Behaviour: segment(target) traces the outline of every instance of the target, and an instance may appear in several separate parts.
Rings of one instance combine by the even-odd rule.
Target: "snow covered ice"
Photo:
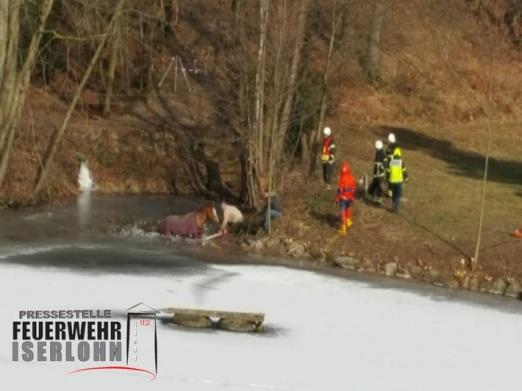
[[[431,295],[385,288],[367,283],[284,268],[260,266],[212,266],[201,272],[161,275],[77,273],[51,268],[38,268],[1,264],[2,283],[0,287],[2,302],[0,369],[4,385],[61,389],[123,386],[130,389],[146,387],[169,390],[420,390],[470,389],[487,390],[511,387],[518,383],[518,353],[522,343],[522,318],[520,314],[456,301],[438,300]],[[220,331],[198,331],[162,325],[158,329],[158,376],[152,385],[144,375],[124,372],[65,374],[80,367],[82,363],[37,363],[11,362],[11,324],[20,309],[80,308],[107,308],[121,312],[138,301],[160,308],[171,306],[266,312],[266,331],[260,334],[245,334]]]

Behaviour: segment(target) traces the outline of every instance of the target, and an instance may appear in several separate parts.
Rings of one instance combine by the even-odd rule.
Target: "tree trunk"
[[[11,127],[8,132],[8,135],[6,139],[6,144],[2,155],[2,159],[0,161],[0,186],[7,171],[7,168],[12,147],[15,134],[15,127]]]
[[[2,81],[1,99],[0,112],[0,153],[2,153],[2,160],[4,155],[4,147],[12,125],[12,114],[16,99],[18,62],[19,18],[21,4],[21,0],[10,0],[8,6],[8,21],[6,49]],[[0,177],[0,186],[3,179]],[[9,104],[4,103],[9,101]]]
[[[472,259],[472,269],[476,270],[479,262],[479,258],[482,235],[482,231],[483,225],[484,215],[486,200],[486,195],[488,175],[489,165],[489,156],[492,136],[491,127],[488,118],[487,123],[487,143],[485,161],[483,178],[482,183],[481,199],[479,217],[479,222],[477,232],[477,237],[475,247],[474,255]]]
[[[91,60],[89,65],[85,72],[74,96],[69,106],[61,126],[55,131],[51,137],[50,143],[44,158],[41,168],[38,173],[33,192],[33,198],[37,197],[42,189],[45,179],[59,144],[78,101],[81,94],[104,47],[109,38],[114,32],[116,21],[126,0],[119,0],[117,4],[113,15],[110,21],[105,34],[99,43],[95,53]]]
[[[301,153],[302,157],[308,157],[310,152],[310,145],[305,133],[303,132],[301,135],[299,141],[300,139]]]
[[[494,52],[492,49],[491,53],[491,57],[489,69],[489,77],[485,112],[486,112],[487,143],[486,147],[483,178],[482,183],[481,200],[480,204],[479,221],[477,232],[477,236],[474,254],[471,264],[473,270],[477,269],[479,262],[479,258],[482,235],[486,198],[487,184],[489,168],[489,158],[492,140],[491,117],[491,113],[493,81],[492,71],[494,60]]]
[[[114,35],[113,39],[111,43],[111,51],[109,60],[108,73],[107,90],[104,103],[103,115],[107,116],[109,112],[111,107],[111,103],[113,92],[113,88],[115,76],[115,73],[118,63],[119,56],[120,38],[119,24],[116,20]]]
[[[483,0],[473,0],[473,4],[472,5],[473,11],[478,13],[483,5]]]
[[[309,0],[301,0],[298,12],[297,24],[295,29],[296,33],[295,44],[291,61],[286,98],[281,118],[281,126],[286,128],[289,124],[289,120],[296,88],[296,84],[299,68],[301,61],[301,56],[304,40],[307,17],[307,12]]]
[[[4,180],[15,135],[20,119],[30,81],[31,76],[35,63],[44,29],[53,4],[55,0],[44,0],[40,5],[38,25],[31,38],[27,51],[26,57],[19,69],[18,62],[19,31],[20,15],[22,5],[22,0],[9,0],[8,15],[7,38],[0,50],[6,49],[1,67],[0,102],[5,103],[0,105],[0,188]],[[3,3],[0,9],[5,14],[5,0],[1,0]]]
[[[259,7],[259,38],[254,59],[255,79],[252,88],[252,102],[245,119],[252,120],[244,141],[247,154],[246,162],[247,166],[248,199],[251,206],[259,206],[259,182],[263,179],[263,191],[268,187],[275,191],[279,190],[283,171],[286,136],[291,120],[294,98],[296,94],[306,27],[309,0],[286,0],[275,2],[260,0]],[[241,45],[248,54],[248,43]],[[248,66],[245,71],[248,75]]]
[[[255,93],[256,99],[255,106],[254,129],[257,135],[257,147],[260,152],[258,158],[258,168],[263,174],[265,165],[264,158],[262,151],[264,151],[264,103],[265,65],[266,61],[265,46],[268,18],[269,0],[260,0],[260,32],[256,74],[255,87]]]
[[[284,102],[286,85],[288,70],[288,63],[284,56],[284,45],[288,38],[287,23],[288,17],[287,12],[286,1],[282,8],[278,9],[279,13],[275,22],[275,35],[274,40],[276,41],[275,56],[272,61],[273,65],[272,73],[273,83],[272,88],[270,92],[272,96],[272,104],[269,108],[269,121],[267,121],[267,128],[265,131],[265,143],[266,147],[263,152],[263,156],[266,156],[267,166],[263,174],[267,179],[267,184],[273,192],[273,185],[272,176],[274,172],[273,162],[282,152],[282,148],[279,142],[279,133],[287,131],[281,122],[281,115]]]
[[[312,136],[310,161],[309,170],[309,174],[310,176],[314,175],[316,168],[317,157],[319,149],[319,141],[321,136],[321,132],[324,125],[324,119],[327,107],[327,99],[328,85],[330,73],[330,65],[335,41],[336,29],[336,5],[337,1],[333,0],[332,18],[328,52],[323,73],[322,87],[321,96],[320,111],[316,129]],[[303,156],[307,156],[304,153]]]
[[[7,44],[8,34],[8,20],[9,0],[0,0],[0,92],[2,89],[2,83],[4,72],[4,65],[6,57]]]
[[[282,167],[284,151],[284,147],[286,132],[289,126],[290,121],[289,121],[296,89],[298,73],[301,60],[301,56],[306,29],[306,25],[308,13],[308,8],[309,0],[300,0],[300,3],[298,7],[297,24],[295,28],[295,42],[293,50],[287,84],[286,97],[281,116],[279,137],[275,140],[277,144],[281,149],[277,157],[277,172],[273,172],[272,174],[277,176],[276,183],[280,183],[282,179]]]
[[[268,17],[268,13],[270,5],[270,0],[260,0],[259,8],[259,22],[260,30],[254,90],[255,97],[254,120],[250,131],[251,135],[249,138],[248,157],[247,161],[249,166],[248,173],[249,178],[248,183],[248,202],[251,207],[257,208],[259,195],[257,189],[257,177],[264,172],[265,167],[264,150],[265,144],[264,105],[265,72],[266,58],[266,44]]]
[[[375,5],[371,28],[368,40],[368,46],[365,64],[366,67],[365,71],[369,82],[373,84],[379,81],[381,76],[380,72],[381,64],[381,35],[383,22],[385,11],[385,0],[375,0]]]

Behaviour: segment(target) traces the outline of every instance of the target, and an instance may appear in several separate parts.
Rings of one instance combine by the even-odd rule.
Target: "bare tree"
[[[22,53],[20,49],[20,14],[23,9],[23,0],[0,0],[0,103],[0,188],[4,180],[14,139],[30,82],[32,71],[35,65],[40,43],[47,20],[53,4],[53,0],[45,0],[40,3],[37,25],[31,36],[25,56],[20,67],[19,60]]]
[[[4,74],[4,68],[6,53],[7,44],[8,36],[8,27],[9,15],[8,13],[9,9],[8,4],[9,6],[9,0],[0,0],[0,90],[2,86],[2,82]]]
[[[119,52],[121,41],[121,34],[118,21],[117,19],[115,23],[114,33],[113,37],[111,41],[110,54],[107,76],[108,77],[103,112],[104,115],[108,115],[111,108],[111,102],[113,93],[115,76],[116,69],[119,61]]]
[[[482,239],[482,234],[484,219],[484,215],[486,203],[486,197],[489,168],[489,161],[492,138],[491,119],[492,92],[493,86],[493,76],[492,71],[494,60],[494,50],[492,47],[491,52],[491,56],[488,77],[487,95],[485,105],[487,138],[484,165],[484,169],[482,183],[480,207],[476,241],[474,255],[472,259],[472,268],[476,269],[479,263],[480,248]]]
[[[256,207],[258,202],[258,197],[256,177],[256,173],[264,173],[265,162],[263,152],[265,140],[264,129],[264,99],[266,64],[266,48],[267,28],[270,4],[270,0],[260,0],[259,9],[259,39],[255,80],[255,97],[254,120],[251,131],[252,136],[248,142],[248,167],[248,199],[251,206]]]
[[[309,0],[301,0],[297,7],[297,11],[295,29],[294,45],[292,49],[292,53],[290,67],[288,76],[283,110],[281,116],[279,125],[280,131],[277,139],[272,138],[272,141],[276,141],[276,147],[280,148],[275,156],[272,156],[273,166],[279,166],[276,172],[273,167],[269,177],[271,181],[275,179],[278,183],[282,180],[283,164],[285,140],[287,131],[290,125],[290,116],[297,88],[299,68],[301,64],[302,53],[308,14]],[[275,150],[272,147],[271,151]]]
[[[338,16],[337,9],[337,0],[333,0],[331,20],[331,26],[327,57],[324,66],[321,89],[321,98],[319,116],[315,132],[311,132],[310,139],[311,150],[309,170],[309,175],[313,175],[315,172],[319,147],[319,142],[324,124],[324,120],[327,108],[327,102],[328,88],[331,70],[331,64],[332,58],[338,26],[343,16]]]
[[[116,22],[121,12],[125,0],[119,0],[117,4],[114,12],[111,18],[105,33],[99,43],[95,53],[90,62],[85,72],[73,98],[70,104],[60,127],[53,132],[52,136],[41,166],[38,172],[33,193],[33,198],[37,198],[43,186],[43,185],[50,166],[52,162],[60,142],[67,128],[70,119],[82,92],[91,74],[94,67],[108,40],[114,33]]]
[[[371,29],[368,38],[367,54],[365,60],[365,70],[368,80],[372,83],[378,82],[381,76],[380,72],[381,64],[381,35],[386,6],[385,0],[375,0],[374,7],[374,12],[371,25]]]
[[[264,178],[270,191],[278,189],[283,178],[285,146],[287,133],[293,122],[292,114],[294,99],[300,79],[303,45],[305,36],[309,4],[309,0],[289,0],[274,2],[267,0],[260,0],[255,55],[244,55],[235,61],[254,61],[235,67],[244,71],[240,83],[239,105],[247,127],[243,133],[245,149],[247,150],[246,169],[247,200],[249,205],[255,207],[259,206],[259,179]],[[252,44],[244,30],[240,42],[242,53],[248,53]],[[248,69],[256,69],[250,78]]]

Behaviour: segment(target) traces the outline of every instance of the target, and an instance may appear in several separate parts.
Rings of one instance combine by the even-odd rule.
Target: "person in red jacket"
[[[344,162],[341,167],[341,171],[339,179],[336,200],[340,207],[341,212],[340,213],[341,225],[338,231],[342,235],[346,234],[348,228],[353,224],[352,217],[351,206],[355,198],[356,186],[356,182],[351,170],[348,162]]]

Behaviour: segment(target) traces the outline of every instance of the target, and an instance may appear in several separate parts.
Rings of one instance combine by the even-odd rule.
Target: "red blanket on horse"
[[[202,236],[203,232],[202,228],[198,226],[196,218],[196,212],[192,212],[182,216],[174,215],[170,215],[161,221],[159,225],[158,232],[163,235],[168,235],[186,237],[196,237],[198,238]]]

